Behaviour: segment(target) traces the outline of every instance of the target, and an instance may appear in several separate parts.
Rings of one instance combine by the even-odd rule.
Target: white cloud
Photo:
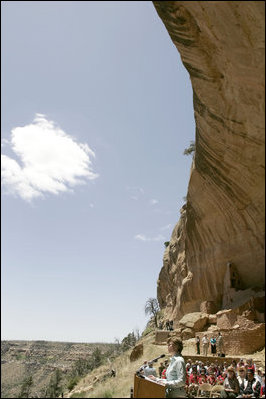
[[[159,201],[156,199],[152,199],[148,202],[152,205],[154,205],[158,203]]]
[[[30,201],[34,198],[38,197],[42,197],[47,193],[57,194],[71,191],[74,186],[81,184],[85,184],[87,180],[93,180],[99,176],[92,171],[91,158],[96,156],[87,144],[78,143],[74,138],[67,134],[52,121],[48,121],[44,114],[36,114],[35,118],[31,124],[25,126],[12,129],[11,133],[10,148],[14,153],[18,161],[6,155],[1,155],[1,162],[2,184],[8,194],[18,195],[25,200]],[[8,143],[7,139],[4,144]]]
[[[160,234],[154,237],[149,237],[143,234],[138,234],[133,237],[137,240],[144,241],[146,242],[147,241],[162,241],[166,239],[165,237]]]

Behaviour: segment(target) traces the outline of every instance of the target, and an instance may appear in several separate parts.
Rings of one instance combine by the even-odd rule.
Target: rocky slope
[[[75,363],[80,359],[88,360],[94,350],[97,346],[103,354],[114,346],[114,344],[78,343],[39,341],[1,341],[1,397],[5,398],[18,397],[21,389],[22,382],[26,376],[32,376],[33,380],[33,386],[31,390],[34,397],[44,397],[42,392],[48,385],[51,377],[57,369],[61,371],[63,379],[61,385],[65,385],[69,378],[71,370]]]
[[[194,112],[196,125],[196,148],[192,165],[187,197],[187,202],[181,210],[181,217],[173,232],[169,245],[165,251],[163,265],[158,282],[158,299],[167,317],[177,321],[186,313],[201,311],[207,303],[212,308],[206,313],[214,313],[223,308],[232,308],[252,296],[265,289],[264,252],[265,155],[264,150],[265,135],[264,128],[264,23],[265,3],[258,1],[241,2],[237,1],[153,1],[154,5],[182,59],[183,63],[190,75],[193,91]]]

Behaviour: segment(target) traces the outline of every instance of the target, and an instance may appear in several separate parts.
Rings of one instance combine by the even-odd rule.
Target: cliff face
[[[98,347],[101,351],[101,353],[105,353],[114,347],[114,344],[94,344],[62,342],[36,341],[1,341],[1,397],[6,398],[14,398],[18,397],[25,377],[33,376],[33,385],[31,389],[31,397],[44,397],[45,392],[48,387],[51,378],[57,369],[62,372],[60,385],[65,389],[71,377],[73,377],[73,373],[78,367],[77,362],[89,361],[95,348]]]
[[[173,232],[169,245],[164,254],[164,261],[158,282],[158,297],[161,307],[166,308],[166,316],[178,320],[183,314],[200,310],[204,301],[211,304],[213,312],[233,305],[243,291],[251,288],[264,289],[264,244],[265,162],[264,143],[265,139],[264,124],[264,2],[256,1],[154,1],[154,5],[181,57],[190,75],[193,91],[194,111],[196,126],[196,148],[190,176],[186,205],[182,208],[180,220]]]

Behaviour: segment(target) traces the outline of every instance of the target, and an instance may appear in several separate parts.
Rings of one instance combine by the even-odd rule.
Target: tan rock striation
[[[196,125],[196,148],[191,171],[186,204],[181,211],[181,218],[173,231],[169,246],[165,250],[163,263],[158,282],[158,300],[167,317],[178,321],[185,313],[201,311],[202,302],[215,304],[215,313],[219,310],[233,307],[242,290],[247,290],[246,294],[256,296],[256,291],[264,289],[264,245],[265,161],[264,144],[265,140],[264,123],[264,34],[264,23],[265,3],[260,1],[153,1],[154,5],[182,59],[183,63],[190,75],[193,91],[194,112]]]

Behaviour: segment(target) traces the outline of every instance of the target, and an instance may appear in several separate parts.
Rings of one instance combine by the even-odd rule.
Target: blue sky
[[[82,342],[113,342],[115,337],[121,339],[134,329],[143,330],[148,319],[143,312],[146,299],[156,296],[157,280],[161,268],[165,241],[169,240],[187,191],[191,162],[191,157],[184,156],[183,152],[195,135],[191,82],[180,57],[154,7],[152,2],[41,2],[2,2],[2,184],[2,339],[22,339]]]

